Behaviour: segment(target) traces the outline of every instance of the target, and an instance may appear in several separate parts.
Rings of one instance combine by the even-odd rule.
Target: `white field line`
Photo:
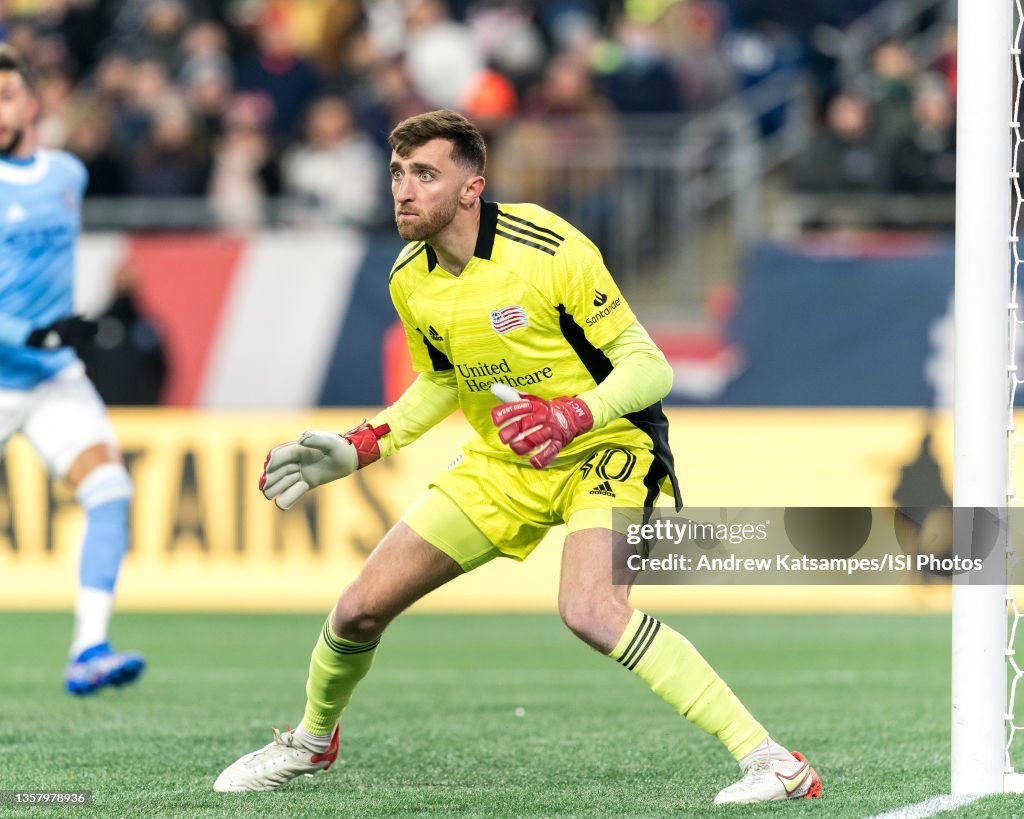
[[[902,807],[876,816],[870,819],[922,819],[965,806],[979,799],[983,795],[965,795],[961,796],[941,795],[930,798],[919,803]]]

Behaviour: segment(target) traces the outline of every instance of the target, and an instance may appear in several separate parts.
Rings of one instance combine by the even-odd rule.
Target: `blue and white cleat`
[[[145,667],[145,660],[141,655],[131,652],[116,652],[105,642],[86,649],[68,663],[65,670],[65,687],[68,692],[75,695],[88,695],[108,686],[118,687],[134,682],[141,674]]]

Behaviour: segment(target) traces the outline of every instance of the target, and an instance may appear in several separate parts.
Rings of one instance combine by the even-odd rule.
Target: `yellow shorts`
[[[466,572],[500,555],[523,561],[552,527],[566,522],[570,532],[588,528],[621,529],[627,523],[641,520],[644,508],[654,506],[665,472],[650,450],[611,446],[597,449],[579,463],[536,470],[524,460],[522,464],[494,458],[477,452],[466,452],[453,467],[437,476],[424,494],[401,518],[420,536],[452,557]],[[636,510],[634,515],[623,510]]]

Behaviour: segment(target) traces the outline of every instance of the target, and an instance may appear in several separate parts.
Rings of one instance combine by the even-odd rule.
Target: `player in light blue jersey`
[[[115,652],[107,640],[116,580],[128,542],[128,517],[132,488],[105,408],[72,348],[75,343],[93,333],[96,326],[73,313],[74,248],[80,228],[80,207],[88,176],[82,164],[69,153],[37,149],[33,123],[39,107],[24,63],[13,49],[0,43],[0,444],[19,432],[28,439],[52,475],[66,478],[73,486],[86,515],[72,643],[65,675],[65,687],[71,694],[85,694],[134,681],[146,665],[140,654]]]

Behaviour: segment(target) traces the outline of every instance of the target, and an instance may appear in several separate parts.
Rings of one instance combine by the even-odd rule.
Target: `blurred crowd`
[[[793,183],[798,190],[827,193],[875,193],[952,194],[955,183],[956,32],[951,27],[925,65],[903,42],[885,41],[873,50],[867,72],[856,83],[840,88],[825,100],[819,129],[809,148],[794,166]]]
[[[221,223],[244,226],[266,221],[270,201],[287,201],[292,222],[370,224],[386,216],[386,134],[403,117],[435,107],[455,107],[478,121],[492,142],[491,180],[500,195],[556,205],[544,179],[532,177],[530,159],[588,144],[606,152],[610,168],[625,115],[660,115],[659,123],[707,110],[768,75],[799,65],[811,68],[829,101],[822,134],[796,171],[796,184],[810,188],[915,188],[953,184],[945,150],[951,152],[952,64],[919,67],[896,42],[876,51],[870,85],[833,94],[829,63],[814,46],[816,30],[826,23],[838,29],[874,6],[878,0],[834,0],[787,4],[755,0],[452,0],[0,0],[0,36],[31,57],[38,79],[41,142],[77,153],[91,173],[88,197],[206,197]],[[590,168],[580,168],[575,185],[602,191],[614,187]]]

